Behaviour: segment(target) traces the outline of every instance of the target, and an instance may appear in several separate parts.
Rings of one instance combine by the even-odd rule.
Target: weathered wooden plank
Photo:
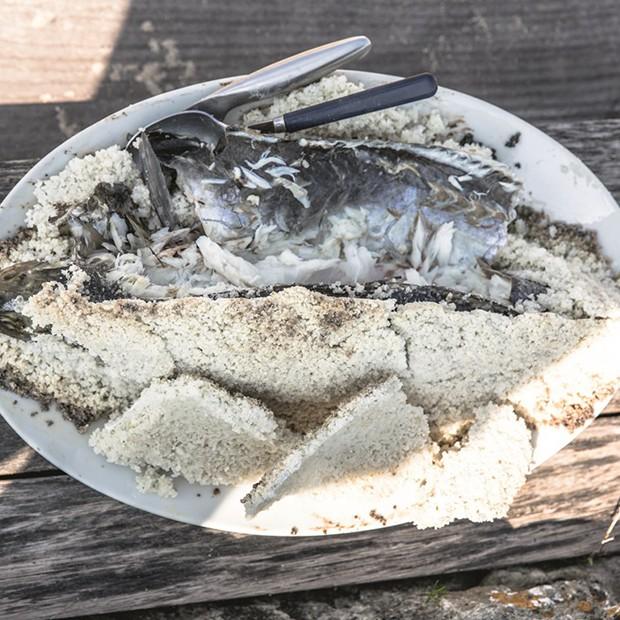
[[[67,617],[98,613],[301,590],[542,561],[588,554],[596,549],[616,503],[620,472],[620,454],[616,448],[620,433],[619,418],[603,418],[596,421],[583,435],[533,474],[516,499],[508,519],[485,524],[458,523],[440,530],[418,530],[408,526],[336,537],[291,539],[236,536],[208,531],[144,514],[100,495],[65,476],[0,482],[0,550],[5,568],[0,573],[0,615],[4,618]],[[620,551],[620,540],[607,545],[607,553]]]
[[[233,601],[211,602],[189,605],[98,615],[95,620],[342,620],[354,618],[358,620],[410,620],[414,619],[435,620],[530,620],[538,618],[610,620],[620,599],[620,556],[608,556],[589,563],[580,558],[539,566],[514,566],[493,571],[458,573],[437,577],[400,580],[369,585],[351,586],[242,599]],[[534,613],[532,605],[538,605]]]
[[[27,159],[25,160],[13,160],[4,162],[0,162],[0,201],[3,200],[8,193],[36,162],[37,160]]]
[[[29,475],[33,473],[48,472],[57,471],[56,468],[39,455],[18,436],[0,416],[0,478],[4,478],[19,475]]]
[[[533,121],[612,117],[620,114],[620,65],[615,61],[620,53],[618,0],[600,0],[586,5],[580,0],[548,0],[523,4],[480,0],[474,3],[445,0],[394,0],[388,5],[370,0],[347,3],[319,0],[294,5],[284,0],[261,3],[245,0],[225,3],[187,0],[181,5],[164,0],[118,0],[102,11],[98,0],[55,0],[6,0],[0,4],[0,103],[8,104],[0,111],[0,158],[41,156],[68,134],[129,103],[179,85],[246,72],[300,50],[344,36],[365,33],[374,41],[374,51],[357,66],[369,70],[407,75],[422,70],[435,70],[442,84],[485,98]]]
[[[606,414],[615,414],[620,413],[620,391],[615,394],[615,395],[603,413]]]
[[[127,106],[131,101],[121,97],[112,97],[107,99],[82,102],[66,102],[55,104],[10,104],[0,105],[0,129],[5,138],[0,144],[0,159],[35,157],[39,159],[78,131],[94,123],[107,115]]]

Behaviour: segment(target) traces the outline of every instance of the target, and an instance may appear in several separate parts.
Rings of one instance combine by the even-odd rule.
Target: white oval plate
[[[291,535],[293,527],[298,535],[334,534],[383,527],[374,519],[345,520],[335,523],[324,518],[316,501],[298,501],[292,513],[289,502],[277,503],[250,521],[246,519],[240,499],[249,489],[249,485],[224,488],[215,496],[212,487],[177,482],[178,496],[172,500],[136,491],[134,474],[129,468],[109,464],[89,448],[87,435],[81,434],[54,409],[31,416],[32,412],[41,409],[35,401],[0,390],[0,412],[17,433],[47,460],[68,474],[100,492],[139,509],[180,521],[226,531],[270,535]],[[620,245],[613,242],[620,237],[620,209],[604,186],[583,163],[551,138],[517,117],[483,101],[452,90],[441,88],[432,103],[449,116],[462,116],[474,132],[477,139],[496,149],[499,159],[510,164],[518,162],[526,190],[531,193],[533,205],[555,219],[570,223],[578,223],[598,233],[602,245],[616,269],[620,269]],[[217,80],[180,89],[151,98],[128,107],[85,129],[51,152],[29,171],[2,203],[0,213],[0,238],[10,237],[24,222],[24,208],[34,203],[33,182],[59,172],[72,157],[85,155],[98,149],[125,143],[127,135],[161,117],[186,108],[227,80]],[[549,429],[534,438],[533,468],[559,450],[576,435],[557,429]],[[396,76],[350,71],[345,73],[352,79],[370,86],[393,80]],[[386,526],[409,522],[406,514],[388,515]],[[505,147],[506,140],[518,131],[522,136],[514,148]],[[606,402],[600,402],[597,413],[605,407]]]

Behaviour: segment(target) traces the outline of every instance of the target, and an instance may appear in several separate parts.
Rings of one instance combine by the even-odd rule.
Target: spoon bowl
[[[199,99],[188,107],[197,111],[210,114],[215,119],[233,121],[233,113],[239,118],[244,109],[261,104],[266,104],[276,96],[281,95],[320,79],[349,62],[363,58],[371,48],[371,41],[366,36],[355,36],[330,43],[300,53],[274,63],[233,81]],[[132,135],[127,144],[129,148],[143,131],[171,133],[179,125],[173,118],[182,112],[164,117],[148,125]]]

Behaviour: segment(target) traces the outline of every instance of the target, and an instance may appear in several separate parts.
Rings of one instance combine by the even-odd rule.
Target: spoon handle
[[[347,63],[362,58],[370,50],[371,42],[366,36],[355,36],[330,43],[305,51],[262,68],[223,87],[192,106],[192,108],[206,112],[221,120],[233,109],[251,106],[255,107],[258,102],[267,102],[275,96],[287,93],[321,78]]]
[[[421,74],[392,82],[288,113],[267,122],[255,125],[250,128],[265,132],[293,132],[373,112],[431,97],[437,92],[437,83],[433,75],[428,73]]]

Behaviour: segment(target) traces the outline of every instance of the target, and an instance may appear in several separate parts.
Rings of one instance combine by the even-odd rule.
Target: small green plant
[[[440,600],[447,592],[445,585],[441,584],[439,581],[435,581],[429,590],[426,599],[427,603],[432,603],[437,604]]]

